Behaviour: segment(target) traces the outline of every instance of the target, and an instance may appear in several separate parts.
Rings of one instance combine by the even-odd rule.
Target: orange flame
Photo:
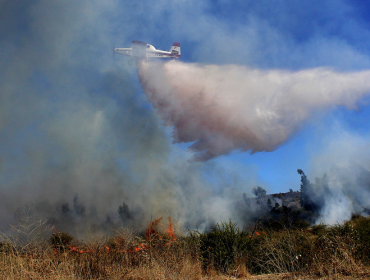
[[[153,241],[154,238],[158,237],[158,235],[155,229],[154,230],[154,226],[158,225],[162,218],[163,217],[160,217],[149,223],[148,223],[146,231],[146,239],[149,241]]]
[[[250,238],[252,238],[254,236],[260,236],[261,234],[254,229],[249,237]]]
[[[86,253],[90,253],[93,251],[89,250],[85,250],[79,249],[73,246],[69,248],[71,249],[71,250],[80,254]]]
[[[149,223],[148,223],[146,231],[146,237],[147,241],[152,241],[155,239],[162,239],[162,235],[161,237],[154,228],[157,224],[158,225],[162,218],[158,218],[153,221]],[[169,226],[167,230],[166,231],[168,235],[169,238],[169,242],[165,245],[170,245],[170,242],[173,242],[177,240],[177,238],[174,232],[174,227],[170,216],[169,219]],[[151,245],[149,245],[142,243],[142,244],[127,250],[119,250],[119,252],[126,253],[135,253],[141,251],[142,251],[151,247]],[[90,253],[93,251],[79,249],[71,245],[70,249],[74,252],[81,254],[86,253]],[[111,250],[112,249],[107,246],[104,247],[107,252],[110,252]]]
[[[175,241],[177,240],[176,236],[174,232],[174,227],[172,222],[171,217],[167,218],[169,219],[169,227],[166,231],[170,239],[170,241]]]
[[[145,244],[140,244],[140,245],[135,247],[131,250],[120,250],[121,252],[126,253],[133,253],[141,251],[145,249],[149,248],[149,246]],[[109,249],[107,246],[106,248],[109,250]]]

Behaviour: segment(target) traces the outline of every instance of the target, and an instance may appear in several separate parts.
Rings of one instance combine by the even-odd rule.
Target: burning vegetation
[[[217,224],[208,232],[190,231],[184,234],[175,233],[175,226],[169,217],[167,227],[163,227],[162,217],[155,219],[147,224],[146,230],[139,234],[135,234],[126,228],[114,232],[113,236],[87,241],[79,240],[64,232],[38,227],[24,227],[33,231],[32,236],[27,242],[19,243],[19,231],[14,232],[14,236],[3,236],[0,246],[1,269],[0,274],[2,278],[9,278],[35,279],[42,278],[65,279],[66,277],[84,279],[223,279],[227,277],[249,279],[262,275],[275,279],[300,275],[306,279],[333,276],[370,277],[370,218],[356,216],[342,225],[330,226],[294,227],[277,229],[258,222],[253,228],[241,229],[237,223],[230,221]],[[43,238],[53,230],[54,231],[48,242]]]
[[[109,240],[107,245],[104,246],[104,248],[107,252],[130,253],[136,253],[148,249],[152,248],[154,246],[170,246],[172,242],[178,241],[177,239],[171,217],[168,218],[169,225],[164,234],[159,233],[157,227],[163,218],[158,218],[148,223],[145,232],[145,241],[139,244],[135,245],[131,244],[134,243],[126,238],[123,238],[121,234],[119,234]],[[93,251],[89,249],[81,249],[75,246],[72,246],[71,243],[74,238],[70,235],[66,233],[57,231],[53,226],[56,231],[50,239],[51,244],[53,245],[54,251],[56,254],[68,250],[81,254],[86,253],[92,253]]]
[[[251,218],[252,223],[248,223],[242,226],[231,220],[214,224],[206,230],[189,230],[184,233],[180,233],[178,224],[174,224],[170,216],[168,219],[157,218],[148,222],[143,230],[139,231],[126,225],[120,229],[111,227],[110,232],[86,241],[74,237],[67,231],[58,229],[61,219],[45,220],[35,219],[30,206],[17,211],[17,224],[11,227],[12,234],[4,235],[0,241],[1,277],[26,278],[49,278],[64,279],[69,275],[81,279],[211,279],[230,277],[247,279],[269,274],[272,280],[284,276],[292,277],[298,275],[307,278],[335,276],[370,277],[370,218],[359,215],[355,215],[346,222],[332,226],[322,224],[312,225],[322,210],[316,188],[320,182],[311,183],[303,171],[298,169],[301,180],[301,190],[277,194],[268,194],[262,187],[253,188],[254,199],[243,196],[246,208],[254,206],[259,217]],[[71,207],[67,204],[62,205],[62,217],[69,218],[71,222],[82,221],[86,214],[85,207],[76,196]],[[118,215],[122,224],[139,219],[124,202],[118,209]]]

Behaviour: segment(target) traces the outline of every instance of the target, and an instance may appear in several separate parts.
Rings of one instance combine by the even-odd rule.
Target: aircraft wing
[[[141,41],[135,41],[137,40],[133,41],[132,42],[132,56],[137,57],[147,58],[146,57],[146,53],[147,43],[145,43]]]

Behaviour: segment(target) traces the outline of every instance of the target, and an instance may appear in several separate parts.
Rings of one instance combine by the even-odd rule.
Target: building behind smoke
[[[292,209],[297,209],[302,208],[301,203],[300,205],[301,193],[300,191],[292,191],[291,189],[291,191],[283,193],[266,194],[265,196],[255,197],[247,197],[246,193],[243,194],[243,196],[244,200],[247,205],[255,204],[260,205],[261,208],[267,208],[265,209],[276,207],[286,206]]]
[[[370,215],[370,206],[369,201],[365,199],[369,195],[370,183],[370,172],[360,166],[356,166],[350,175],[345,168],[333,167],[329,174],[324,174],[321,178],[316,178],[313,184],[301,169],[296,170],[301,177],[300,191],[291,191],[283,193],[266,194],[266,191],[259,187],[253,188],[253,194],[256,196],[249,199],[244,192],[243,197],[248,207],[254,210],[258,214],[255,219],[285,219],[291,223],[295,221],[302,220],[306,221],[312,224],[326,224],[330,225],[340,223],[350,219],[355,215],[359,215],[366,216]]]

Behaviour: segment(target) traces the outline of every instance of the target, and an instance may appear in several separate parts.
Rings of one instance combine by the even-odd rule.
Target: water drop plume
[[[138,66],[138,75],[145,94],[161,116],[166,126],[173,126],[173,143],[192,143],[189,148],[194,154],[191,161],[205,161],[221,155],[227,154],[234,150],[255,152],[272,151],[276,149],[290,138],[314,112],[336,106],[345,106],[349,109],[356,109],[356,103],[366,94],[370,91],[370,71],[345,73],[323,68],[318,68],[298,71],[268,70],[260,70],[238,65],[205,65],[175,61],[163,62],[139,61]]]

